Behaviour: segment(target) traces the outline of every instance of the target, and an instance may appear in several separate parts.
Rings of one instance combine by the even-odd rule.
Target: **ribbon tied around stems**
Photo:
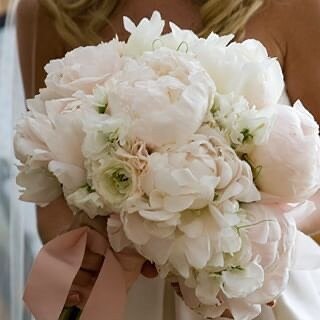
[[[25,303],[37,320],[57,320],[61,313],[75,277],[81,266],[85,254],[86,248],[97,254],[104,256],[104,261],[97,279],[81,315],[80,320],[123,320],[127,293],[125,274],[124,270],[103,236],[88,227],[82,227],[59,236],[49,242],[42,248],[35,261],[28,279],[24,295],[24,299]]]

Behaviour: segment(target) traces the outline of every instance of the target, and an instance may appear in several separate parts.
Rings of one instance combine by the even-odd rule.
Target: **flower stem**
[[[64,308],[59,318],[59,320],[76,320],[80,319],[81,314],[81,310],[75,307],[71,308]]]

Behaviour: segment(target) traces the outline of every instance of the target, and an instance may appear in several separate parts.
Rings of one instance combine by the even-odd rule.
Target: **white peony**
[[[285,210],[280,206],[257,204],[247,204],[242,207],[247,211],[249,220],[256,225],[248,228],[247,234],[252,246],[253,254],[259,256],[260,260],[259,264],[264,268],[264,282],[262,287],[247,297],[247,302],[262,304],[267,303],[278,297],[285,288],[289,278],[289,272],[291,268],[296,238],[296,226],[291,216],[290,218],[291,213],[289,208]]]
[[[20,200],[37,203],[40,206],[44,206],[56,199],[62,194],[62,192],[60,184],[54,175],[50,173],[48,169],[44,164],[37,161],[33,161],[29,160],[23,166],[19,166],[19,172],[16,179],[17,184],[23,189],[20,189],[21,193]]]
[[[192,58],[178,52],[166,49],[161,49],[154,52],[145,53],[142,57],[135,60],[129,59],[122,70],[109,81],[109,108],[111,116],[124,117],[129,117],[131,122],[130,135],[138,138],[153,146],[157,146],[184,141],[190,137],[201,125],[207,112],[212,104],[215,91],[214,84],[204,69]]]
[[[241,43],[233,43],[228,46],[222,46],[212,45],[209,41],[197,46],[194,50],[196,57],[211,76],[215,83],[217,88],[217,92],[221,94],[228,94],[233,92],[240,96],[244,96],[248,101],[250,105],[254,105],[258,108],[267,107],[278,102],[284,87],[284,83],[281,68],[277,60],[269,58],[266,50],[261,43],[255,40],[247,40]]]
[[[299,202],[309,198],[320,188],[320,151],[319,128],[313,117],[303,106],[299,101],[293,107],[280,105],[272,107],[276,120],[267,143],[256,147],[249,156],[255,167],[260,167],[261,169],[256,181],[257,185],[261,191],[283,202]]]
[[[296,230],[293,219],[289,218],[290,210],[284,214],[284,209],[279,206],[256,204],[244,204],[238,220],[234,226],[238,231],[238,235],[241,239],[241,249],[231,254],[223,253],[224,260],[221,264],[213,263],[218,261],[215,257],[204,268],[193,271],[187,280],[177,276],[175,281],[179,281],[183,297],[187,305],[203,316],[214,318],[221,315],[225,310],[229,309],[236,320],[252,319],[260,313],[262,304],[266,304],[279,296],[286,286],[288,279],[288,273],[290,269],[296,236]],[[217,247],[219,236],[214,243],[213,248]],[[213,226],[208,226],[209,221],[205,222],[209,229],[214,230]],[[201,230],[201,235],[205,232]]]
[[[51,99],[57,99],[63,97],[70,97],[79,90],[88,94],[92,93],[97,84],[101,84],[121,68],[122,64],[123,44],[116,39],[107,43],[103,43],[96,46],[79,47],[67,53],[64,58],[60,59],[52,60],[46,65],[45,69],[47,76],[45,80],[46,88],[40,90],[41,97],[46,100]]]
[[[70,194],[85,183],[84,159],[81,150],[84,134],[82,128],[82,121],[83,113],[81,108],[78,108],[81,102],[73,98],[69,99],[54,100],[47,102],[42,101],[38,96],[34,99],[27,102],[30,110],[17,124],[14,145],[16,157],[22,162],[22,171],[18,176],[18,184],[25,187],[24,193],[29,193],[28,201],[39,203],[43,205],[49,203],[61,194],[53,191],[36,195],[34,191],[42,189],[29,184],[33,182],[30,175],[30,168],[37,173],[37,177],[43,181],[44,185],[48,184],[52,186],[53,190],[57,190],[59,184],[61,184],[65,193]],[[34,196],[34,200],[30,195],[31,189]],[[58,180],[54,182],[53,176]],[[24,164],[26,167],[24,171]]]
[[[240,160],[232,149],[224,144],[217,138],[211,140],[204,136],[198,134],[187,145],[166,147],[150,155],[147,172],[140,178],[141,190],[145,197],[134,197],[128,198],[126,211],[121,214],[125,234],[136,246],[140,253],[160,266],[162,275],[166,274],[166,270],[172,269],[185,278],[190,277],[190,267],[198,269],[205,267],[207,263],[220,265],[224,263],[223,253],[235,253],[241,248],[241,240],[234,227],[240,220],[237,213],[239,209],[239,201],[249,202],[259,200],[259,194],[254,186],[249,166]]]

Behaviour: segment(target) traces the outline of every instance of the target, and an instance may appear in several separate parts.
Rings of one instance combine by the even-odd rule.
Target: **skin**
[[[7,9],[9,4],[9,0],[1,0],[0,3],[0,15],[5,13]]]
[[[269,0],[247,24],[244,38],[254,38],[261,41],[266,47],[270,55],[278,59],[283,69],[289,97],[293,103],[299,97],[320,123],[320,92],[318,88],[320,81],[320,67],[317,60],[320,55],[320,42],[314,40],[320,38],[320,0]],[[50,60],[64,56],[68,49],[56,31],[50,17],[45,10],[39,7],[37,0],[22,0],[18,9],[18,39],[23,79],[27,98],[37,94],[38,89],[44,86],[45,74],[42,67]],[[111,18],[112,29],[108,24],[102,32],[103,39],[109,40],[113,37],[115,30],[121,40],[125,40],[128,35],[122,26],[122,16],[127,15],[137,22],[144,16],[150,16],[155,9],[159,10],[166,21],[173,21],[182,27],[198,31],[201,27],[201,19],[197,2],[190,0],[152,0],[148,1],[138,0],[123,0],[116,10]],[[84,224],[89,224],[102,233],[106,231],[101,228],[101,224],[105,226],[105,221],[92,221],[73,216],[64,199],[61,197],[44,208],[38,208],[38,228],[41,239],[45,243],[61,233]],[[102,263],[102,258],[89,252],[84,259],[82,267],[74,282],[74,287],[67,300],[66,305],[78,305],[85,303],[87,289],[92,287],[97,273]],[[302,219],[301,228],[308,233],[320,229],[320,219],[315,215],[308,219]],[[155,270],[146,263],[141,271],[148,276],[155,276]]]

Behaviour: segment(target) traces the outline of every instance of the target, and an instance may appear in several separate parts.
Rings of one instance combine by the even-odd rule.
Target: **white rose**
[[[320,183],[320,149],[319,128],[313,117],[303,106],[299,101],[293,107],[278,105],[272,107],[276,120],[267,143],[262,145],[256,146],[249,156],[255,167],[261,168],[260,172],[256,180],[257,185],[261,191],[276,198],[284,202],[299,202],[308,199],[319,189]]]
[[[214,84],[204,69],[199,65],[197,61],[186,55],[169,49],[161,49],[146,53],[137,60],[128,59],[123,69],[109,81],[109,109],[112,116],[122,116],[129,117],[131,121],[130,135],[136,137],[153,146],[159,146],[180,141],[186,141],[201,125],[209,108],[212,104],[215,91]]]
[[[97,84],[101,84],[108,78],[121,68],[122,62],[121,57],[124,45],[115,39],[107,43],[103,43],[97,46],[80,47],[68,52],[64,58],[60,59],[52,60],[47,64],[45,68],[47,75],[45,82],[47,87],[39,91],[43,99],[55,99],[63,97],[70,97],[79,90],[90,95]]]

